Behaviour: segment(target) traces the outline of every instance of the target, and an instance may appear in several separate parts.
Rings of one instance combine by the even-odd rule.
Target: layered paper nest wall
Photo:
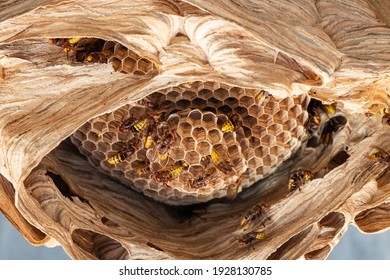
[[[390,5],[376,1],[351,0],[343,1],[214,1],[57,1],[36,1],[10,1],[0,4],[0,206],[7,217],[32,244],[52,246],[59,244],[74,259],[324,259],[338,242],[349,225],[353,224],[366,233],[382,232],[390,227],[390,175],[388,162],[369,158],[378,149],[390,151],[390,128],[387,114],[390,110]],[[169,128],[177,134],[166,160],[160,158],[150,164],[151,174],[135,172],[142,163],[153,159],[149,151],[136,141],[136,152],[116,165],[107,164],[109,158],[122,151],[129,138],[143,140],[137,131],[124,135],[117,130],[127,118],[149,116],[167,112]],[[310,99],[327,104],[337,103],[337,115],[346,120],[345,127],[332,134],[332,142],[310,144],[305,126],[309,116]],[[103,39],[104,61],[75,61],[55,45],[47,43],[50,38],[76,38]],[[300,168],[309,170],[316,176],[299,190],[290,193],[288,187],[290,175]],[[260,218],[241,228],[240,222],[252,206],[267,205]],[[212,156],[214,150],[225,160],[230,162],[232,171],[228,172],[215,162],[205,164],[204,159]],[[207,184],[200,189],[190,184],[213,167],[218,167]],[[265,231],[267,238],[238,246],[245,234]],[[231,131],[223,131],[223,125],[233,114],[239,115],[241,123]],[[165,185],[152,178],[170,173],[176,165],[183,168]],[[156,112],[134,102],[147,96],[160,105]],[[257,97],[262,90],[271,95],[264,104],[259,104]]]

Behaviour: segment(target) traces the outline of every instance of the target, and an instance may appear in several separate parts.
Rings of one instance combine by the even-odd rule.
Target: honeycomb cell
[[[275,166],[277,162],[277,157],[271,154],[268,155],[264,157],[263,158],[263,162],[265,166]]]
[[[265,127],[261,126],[256,126],[254,127],[253,127],[251,131],[252,131],[252,134],[254,137],[261,138],[267,134],[267,129]]]
[[[297,123],[295,119],[290,119],[282,124],[283,128],[283,130],[288,131],[290,131],[294,129],[297,125]]]
[[[207,89],[203,89],[199,91],[198,94],[195,94],[195,98],[196,96],[205,100],[209,100],[209,99],[213,98],[213,92],[211,90]]]
[[[187,122],[184,122],[180,123],[177,129],[177,131],[179,134],[180,135],[190,135],[192,130],[192,125]]]
[[[100,142],[96,144],[98,145],[97,146],[98,150],[105,154],[106,153],[110,151],[111,149],[111,145],[109,143],[105,142]]]
[[[202,109],[203,108],[207,106],[207,101],[201,98],[195,98],[192,102],[193,106],[196,108]]]
[[[277,135],[276,136],[276,141],[278,145],[283,146],[289,141],[290,141],[291,137],[291,134],[289,132],[283,131],[283,132]]]
[[[201,141],[203,142],[199,142],[196,146],[196,150],[202,157],[210,155],[211,151],[211,144],[207,141]]]
[[[260,147],[255,148],[255,153],[256,157],[263,158],[267,156],[270,152],[268,147],[262,146],[258,146]]]
[[[248,110],[248,114],[252,116],[258,116],[262,114],[263,112],[263,108],[258,106],[258,105],[254,104],[256,105],[251,105]]]
[[[222,136],[226,146],[229,147],[231,146],[229,145],[234,145],[236,144],[236,140],[235,136],[233,132],[227,132],[222,135],[224,136]]]
[[[241,106],[249,108],[251,106],[255,104],[254,99],[252,96],[242,96],[239,101],[240,106]]]
[[[265,169],[265,167],[263,166],[259,166],[261,167],[256,168],[256,175],[262,175],[266,174]]]
[[[296,105],[292,107],[288,112],[290,118],[296,118],[298,116],[302,113],[302,107],[300,105]]]
[[[95,143],[89,140],[87,140],[83,142],[83,145],[85,149],[91,152],[95,151],[97,148]]]
[[[275,123],[279,123],[280,124],[286,122],[288,119],[288,112],[286,111],[281,110],[279,111],[275,114],[274,114],[273,118],[275,122]]]
[[[274,146],[276,143],[276,137],[272,135],[269,135],[269,134],[265,136],[260,139],[260,140],[263,146],[264,145],[268,147]]]
[[[307,95],[301,94],[302,95],[298,95],[294,97],[294,104],[297,104],[301,106],[306,107],[308,105],[309,101],[309,99]]]
[[[302,126],[298,126],[294,128],[291,132],[291,136],[295,138],[299,138],[303,136],[305,132],[304,128]]]
[[[194,177],[191,173],[184,171],[186,172],[182,172],[179,176],[179,181],[183,183],[186,188],[188,186],[189,188],[189,184],[190,182],[195,176]]]
[[[107,123],[105,122],[95,121],[97,122],[93,122],[92,125],[92,130],[94,131],[98,131],[100,132],[107,128]]]
[[[135,60],[129,57],[127,57],[123,59],[122,64],[122,70],[126,73],[134,73],[132,72],[136,70],[136,67],[137,65]]]
[[[126,57],[128,56],[128,49],[124,46],[120,44],[116,44],[114,48],[114,56],[120,60],[121,60]]]
[[[102,54],[107,57],[111,57],[114,54],[115,42],[110,41],[106,41],[104,45],[102,50]]]
[[[153,62],[152,64],[149,60],[142,58],[137,61],[137,67],[138,71],[142,72],[142,73],[146,74],[152,71],[153,69]]]
[[[229,97],[227,98],[223,101],[225,105],[229,106],[230,108],[234,108],[240,105],[239,104],[239,103],[237,99],[233,97]]]
[[[257,120],[256,118],[249,115],[245,116],[247,117],[244,117],[242,122],[244,126],[251,128],[257,125]]]
[[[181,143],[186,151],[193,150],[195,150],[196,144],[195,140],[191,137],[187,137],[183,139],[182,139]]]
[[[169,157],[173,159],[175,162],[180,160],[184,160],[185,154],[185,153],[182,149],[178,148],[172,148],[171,152],[169,153]]]
[[[76,132],[78,131],[79,134],[80,132],[86,135],[92,128],[92,124],[89,122],[86,123],[79,128]]]
[[[99,163],[101,161],[102,161],[106,159],[106,156],[104,152],[100,150],[95,150],[97,151],[93,151],[91,155],[92,155],[92,157],[97,159]]]
[[[80,141],[84,141],[88,138],[87,137],[86,133],[81,130],[77,130],[73,135],[74,135],[74,137]]]
[[[180,117],[177,113],[169,115],[168,119],[166,121],[172,129],[172,130],[176,130],[178,125],[180,121]]]
[[[268,102],[264,108],[264,113],[268,115],[273,115],[278,112],[280,108],[279,107],[279,103],[275,101],[271,101],[269,102]]]
[[[91,141],[95,142],[99,141],[102,136],[99,132],[91,131],[87,134],[87,139]]]
[[[242,127],[244,131],[244,134],[246,138],[250,138],[252,134],[251,130],[252,129],[245,126],[243,127]]]
[[[289,97],[282,99],[280,103],[279,101],[279,106],[280,110],[287,111],[291,109],[295,104],[293,99]]]
[[[110,57],[112,58],[108,59],[108,62],[112,64],[114,71],[122,70],[122,61],[119,59],[115,57]]]
[[[217,129],[215,129],[208,131],[207,138],[207,139],[210,143],[211,144],[217,143],[221,141],[222,137],[222,133],[221,131]]]
[[[216,124],[217,118],[215,114],[210,112],[207,112],[203,114],[202,120],[202,124],[203,126],[206,130],[207,131],[211,129],[215,128]]]
[[[241,154],[240,150],[237,145],[231,145],[230,147],[229,145],[228,152],[228,156],[231,158],[241,158]]]
[[[220,114],[224,114],[224,115],[228,116],[233,114],[233,109],[226,105],[224,105],[222,106],[217,108],[217,112]]]
[[[267,127],[273,124],[273,119],[271,115],[266,114],[262,114],[258,119],[258,124],[263,127]]]
[[[144,179],[138,179],[133,182],[135,186],[135,187],[142,188],[144,188],[142,187],[148,184],[148,182]],[[154,189],[156,189],[155,187]]]
[[[204,168],[200,165],[194,165],[190,166],[190,167],[188,171],[191,174],[193,174],[193,177],[196,178],[203,177],[204,175]]]
[[[259,146],[260,146],[260,139],[254,136],[250,136],[249,139],[249,145],[251,148],[255,148]],[[265,128],[264,130],[266,130]]]
[[[127,55],[127,56],[135,61],[138,61],[140,58],[140,56],[136,53],[133,51],[129,49]]]
[[[192,131],[192,135],[197,141],[201,141],[206,140],[206,130],[202,127],[194,127]]]
[[[119,177],[124,177],[125,173],[121,170],[119,169],[114,169],[116,170],[112,170],[111,173],[113,175]],[[124,162],[122,163],[119,165],[124,164]]]
[[[191,165],[196,164],[200,162],[200,156],[198,152],[194,151],[190,151],[185,154],[185,161],[189,164]]]
[[[232,87],[229,91],[229,96],[235,97],[236,99],[241,97],[241,96],[245,95],[245,90],[241,88],[237,87]]]
[[[303,126],[306,121],[308,117],[307,111],[306,113],[305,111],[303,112],[298,116],[297,117],[296,119],[298,124],[299,125]]]
[[[196,109],[195,110],[191,110],[188,114],[188,116],[187,118],[192,125],[195,126],[200,126],[202,123],[201,119],[202,121],[203,114],[200,110]]]
[[[277,135],[283,132],[283,128],[281,124],[278,124],[276,123],[272,125],[267,128],[267,132],[270,134],[275,135]]]
[[[217,88],[219,89],[214,90],[213,95],[213,97],[221,101],[222,101],[229,97],[229,93],[226,89],[222,88]]]
[[[247,108],[240,106],[238,106],[234,108],[234,113],[239,115],[241,119],[247,116],[248,115],[248,111]]]
[[[259,166],[262,166],[264,164],[262,159],[263,158],[255,156],[257,157],[253,157],[248,160],[248,167],[251,168],[255,168]]]
[[[145,161],[147,160],[146,153],[146,149],[140,149],[135,153],[135,157],[139,160],[141,161]]]
[[[182,95],[183,100],[187,100],[191,102],[194,99],[198,96],[196,92],[188,90],[187,90],[183,92]]]
[[[165,101],[166,97],[164,96],[166,95],[160,92],[154,92],[150,95],[150,99],[158,103],[160,103],[164,101]],[[187,99],[189,98],[185,98],[183,99]]]
[[[208,99],[207,100],[208,106],[215,108],[216,108],[223,105],[222,101],[219,100],[213,97]]]
[[[282,148],[278,146],[274,146],[270,148],[270,154],[275,156],[277,157],[283,153],[283,148]]]
[[[160,105],[160,110],[168,110],[176,105],[175,104],[175,103],[169,100],[167,100],[163,101]]]
[[[182,95],[181,92],[180,92],[173,90],[172,92],[171,90],[167,96],[167,100],[168,99],[173,102],[175,103],[182,99]]]
[[[102,134],[102,141],[110,143],[114,143],[112,142],[118,141],[118,135],[114,132],[109,131]]]
[[[176,108],[179,110],[184,110],[188,108],[190,108],[191,104],[191,101],[186,99],[181,99],[176,102]]]
[[[209,107],[205,107],[204,109],[203,107],[203,112],[210,112],[216,114],[217,112],[215,108]]]

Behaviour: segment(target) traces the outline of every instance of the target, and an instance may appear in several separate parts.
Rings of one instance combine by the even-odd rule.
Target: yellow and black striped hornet
[[[259,105],[259,107],[263,106],[269,101],[271,96],[268,92],[264,90],[260,90],[260,91],[255,97],[255,101],[258,107]]]
[[[177,135],[175,131],[169,130],[169,125],[165,122],[161,122],[158,128],[159,131],[162,131],[162,136],[155,141],[155,147],[147,152],[147,156],[151,162],[155,162],[159,160],[162,161],[166,160],[168,158],[169,152],[173,144],[176,140],[177,139]]]
[[[147,175],[151,173],[150,165],[149,161],[140,161],[138,166],[134,169],[137,174],[141,176],[143,175]]]
[[[258,204],[254,206],[253,206],[245,215],[242,219],[240,225],[242,227],[246,226],[247,225],[263,215],[264,212],[267,208],[268,207],[264,204]],[[262,225],[265,226],[263,222],[262,221]],[[269,219],[271,218],[267,217],[268,220],[271,220]]]
[[[81,48],[79,48],[77,47],[77,43],[82,39],[80,38],[52,38],[54,39],[49,39],[49,43],[63,48],[63,51],[67,53],[67,58],[69,61],[69,52],[73,51],[74,52],[75,52]]]
[[[347,122],[346,118],[342,116],[336,116],[332,118],[325,124],[321,134],[320,141],[320,143],[325,145],[324,146],[332,145],[333,141],[333,134],[335,133],[344,127]]]
[[[159,141],[158,142],[156,148],[161,160],[165,160],[168,156],[168,152],[176,139],[176,133],[173,131],[168,131],[170,132],[166,132],[162,139]]]
[[[102,53],[102,50],[104,45],[106,41],[101,39],[93,38],[83,38],[83,40],[77,44],[78,47],[75,54],[76,61],[81,62],[105,62],[108,60],[107,59],[106,55]]]
[[[377,146],[372,146],[378,151],[373,153],[372,152],[369,156],[369,159],[378,161],[378,162],[387,164],[388,166],[388,170],[390,173],[390,154],[381,148]]]
[[[232,175],[234,172],[233,168],[230,166],[229,162],[223,160],[223,159],[220,154],[216,151],[214,147],[213,146],[211,153],[211,158],[216,168],[226,175]]]
[[[189,184],[190,188],[192,188],[196,189],[206,187],[207,185],[210,181],[210,177],[216,172],[216,168],[212,167],[208,169],[207,168],[206,172],[203,177],[198,178],[196,179],[190,180]]]
[[[329,117],[333,117],[336,113],[337,108],[336,103],[331,103],[333,104],[323,104],[322,103],[321,108],[328,116]]]
[[[177,162],[172,166],[167,169],[162,171],[156,172],[152,175],[152,179],[156,182],[160,183],[164,183],[164,186],[168,186],[167,182],[171,181],[178,177],[182,172],[184,169],[188,167],[188,163],[184,161],[181,160]]]
[[[126,121],[118,128],[119,132],[123,133],[127,133],[131,131],[134,133],[136,133],[140,132],[146,128],[148,120],[148,117],[145,117],[144,119],[138,120],[131,119],[131,118]]]
[[[168,125],[163,121],[165,117],[165,113],[160,113],[162,114],[153,115],[149,118],[147,126],[145,130],[144,141],[144,148],[149,150],[155,141],[155,133],[156,135],[158,125],[161,126],[161,123]]]
[[[100,59],[100,55],[96,52],[88,54],[87,54],[84,59],[85,61],[90,62],[99,62],[101,58]]]
[[[128,147],[123,151],[122,151],[107,159],[107,162],[112,165],[118,164],[121,163],[127,158],[134,154],[137,150],[137,148],[135,144],[133,143],[128,143]]]
[[[144,148],[147,149],[151,148],[152,145],[154,141],[154,133],[155,129],[153,125],[149,125],[145,130],[145,132],[146,132],[143,140]]]
[[[239,115],[235,114],[234,114],[230,117],[223,123],[221,128],[222,132],[228,132],[237,130],[240,126],[241,128],[241,121]]]
[[[311,171],[304,169],[299,169],[294,173],[292,174],[289,180],[288,184],[288,188],[290,193],[296,190],[297,189],[301,190],[301,186],[305,185],[307,182],[311,181],[314,177],[313,173]]]
[[[266,233],[264,232],[259,232],[253,231],[251,232],[246,234],[241,237],[238,241],[239,247],[243,247],[251,243],[256,240],[263,240],[267,238],[268,237]]]
[[[151,109],[157,109],[159,107],[157,102],[154,102],[149,96],[145,97],[136,102],[136,105]]]
[[[308,120],[305,122],[304,126],[309,135],[313,135],[313,133],[319,129],[321,123],[321,119],[319,114],[318,114],[317,110],[313,109],[312,113],[310,114]]]

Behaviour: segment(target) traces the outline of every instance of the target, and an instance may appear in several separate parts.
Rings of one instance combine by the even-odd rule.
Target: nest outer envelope
[[[29,222],[59,242],[72,258],[190,258],[278,258],[325,258],[351,222],[367,233],[374,223],[373,232],[388,229],[388,174],[383,174],[386,166],[367,159],[372,143],[388,151],[389,129],[379,121],[376,113],[389,106],[389,52],[390,30],[382,9],[363,1],[318,1],[314,4],[303,0],[288,4],[260,3],[218,1],[206,7],[202,1],[157,1],[107,2],[103,8],[94,1],[41,1],[47,6],[26,2],[23,15],[17,13],[9,0],[1,13],[0,56],[1,69],[0,92],[1,97],[0,142],[2,162],[0,172],[15,188],[15,206]],[[347,126],[335,136],[333,145],[324,150],[313,150],[309,156],[300,154],[281,165],[278,171],[231,202],[220,201],[209,204],[200,217],[191,212],[187,215],[185,209],[173,209],[150,200],[90,168],[85,158],[78,156],[67,142],[60,143],[91,119],[114,110],[156,91],[197,80],[225,83],[231,86],[268,90],[276,99],[306,93],[325,102],[337,101],[348,121]],[[158,71],[141,77],[114,72],[110,64],[70,65],[56,47],[47,44],[47,38],[70,37],[74,36],[99,38],[117,42],[153,63]],[[323,177],[311,182],[299,193],[286,197],[286,184],[291,167],[309,167],[318,171],[326,167],[333,156],[347,148],[350,158]],[[258,221],[246,230],[239,229],[239,221],[249,208],[258,203],[268,203],[266,228]],[[255,251],[237,247],[236,240],[250,230],[265,230],[269,239],[254,243]],[[55,184],[51,173],[59,173],[65,182]],[[33,236],[22,223],[14,219],[27,236]],[[43,243],[49,244],[46,238],[30,237]],[[100,197],[108,198],[111,202],[101,202]]]

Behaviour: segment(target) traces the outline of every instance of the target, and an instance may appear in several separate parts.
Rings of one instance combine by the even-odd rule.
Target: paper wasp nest
[[[390,100],[389,5],[370,0],[316,1],[297,0],[293,3],[214,1],[210,4],[200,0],[126,1],[61,1],[26,1],[21,10],[15,0],[0,5],[0,194],[0,208],[32,244],[52,246],[59,243],[73,259],[325,259],[351,223],[367,234],[389,229],[390,193]]]

